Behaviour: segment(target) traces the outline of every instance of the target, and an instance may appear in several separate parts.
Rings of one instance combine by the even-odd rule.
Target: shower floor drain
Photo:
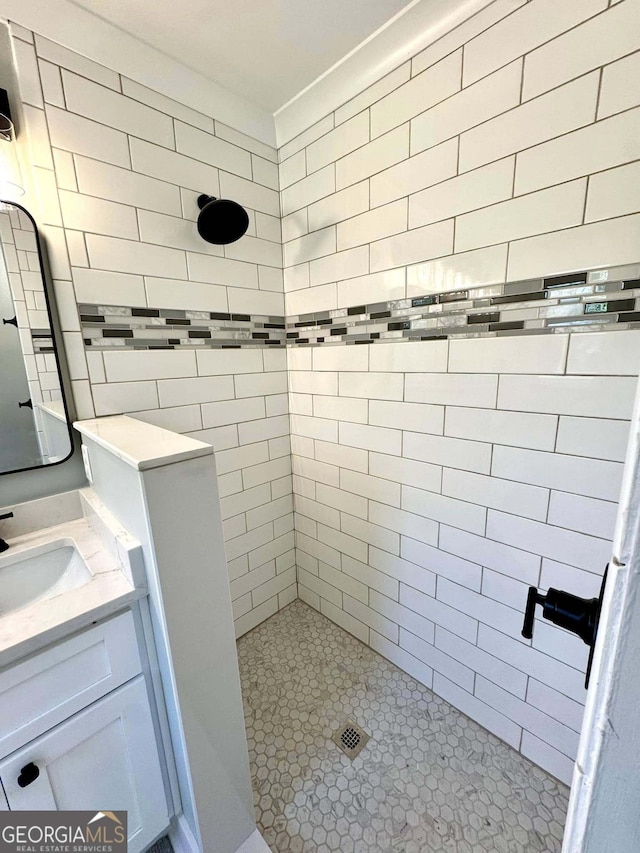
[[[364,747],[370,738],[366,732],[351,720],[347,720],[332,737],[333,742],[337,744],[344,754],[352,760],[357,756]]]

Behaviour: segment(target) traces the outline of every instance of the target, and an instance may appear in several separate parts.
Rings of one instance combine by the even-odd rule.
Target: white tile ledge
[[[145,470],[204,456],[212,455],[214,451],[211,445],[129,417],[118,415],[75,422],[74,426],[84,437],[94,442],[137,470]]]

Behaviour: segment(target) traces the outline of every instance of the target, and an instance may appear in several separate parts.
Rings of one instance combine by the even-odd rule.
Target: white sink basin
[[[50,542],[12,554],[10,550],[0,555],[0,617],[28,606],[38,601],[48,599],[87,584],[93,576],[71,540],[64,539]]]

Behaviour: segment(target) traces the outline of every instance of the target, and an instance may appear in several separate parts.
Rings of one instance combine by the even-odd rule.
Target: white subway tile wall
[[[637,123],[639,56],[629,38],[637,22],[637,0],[611,4],[605,0],[499,0],[276,151],[42,38],[16,31],[16,52],[36,174],[66,344],[74,347],[80,328],[76,303],[296,315],[640,260]],[[519,636],[527,584],[560,586],[593,596],[608,555],[640,348],[640,330],[289,349],[93,352],[73,360],[72,384],[79,417],[123,411],[213,443],[216,453],[237,633],[245,633],[297,595],[564,781],[569,781],[584,699],[584,652],[540,624],[532,643]],[[249,209],[251,227],[243,242],[222,250],[193,237],[198,192],[231,196]]]
[[[216,449],[236,630],[242,634],[297,597],[285,351],[239,350],[92,350],[82,348],[77,304],[284,314],[277,151],[38,36],[33,43],[20,39],[21,29],[16,38],[21,93],[27,111],[29,140],[43,204],[38,219],[49,242],[58,305],[79,418],[124,413],[211,443]],[[220,190],[248,207],[251,224],[243,243],[224,248],[201,241],[195,229],[198,193],[218,195]]]
[[[553,586],[595,595],[610,549],[627,434],[639,366],[640,331],[570,334],[453,338],[449,340],[288,349],[293,460],[300,596],[567,783],[570,779],[585,694],[583,686],[587,650],[541,628],[530,643],[519,635],[528,585]],[[337,111],[282,150],[281,178],[296,206],[284,233],[286,315],[299,315],[640,260],[640,242],[639,53],[630,33],[637,30],[638,4],[633,0],[610,5],[606,0],[531,1],[493,5],[413,59]]]

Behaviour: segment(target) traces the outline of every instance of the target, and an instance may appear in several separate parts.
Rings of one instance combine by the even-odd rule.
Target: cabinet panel
[[[144,850],[168,825],[169,819],[156,742],[144,679],[140,676],[21,749],[0,763],[0,776],[11,810],[71,809],[103,811],[125,809],[128,813],[129,852],[134,853]],[[31,762],[38,767],[39,777],[22,789],[17,782],[23,768]]]
[[[0,757],[7,755],[64,720],[141,672],[141,667],[132,613],[126,612],[8,668],[0,674]]]

